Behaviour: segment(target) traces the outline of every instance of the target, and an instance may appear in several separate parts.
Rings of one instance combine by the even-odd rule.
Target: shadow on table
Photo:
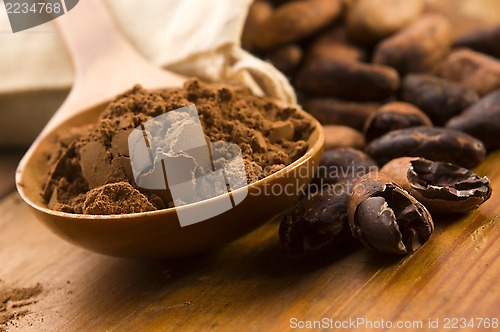
[[[373,260],[373,255],[356,243],[351,246],[338,250],[328,257],[296,261],[286,258],[280,249],[277,237],[277,223],[268,223],[253,233],[219,250],[193,256],[165,261],[147,262],[124,260],[113,260],[111,264],[103,264],[93,269],[91,290],[82,296],[74,310],[84,310],[90,315],[98,315],[104,310],[110,322],[125,315],[135,315],[131,307],[138,312],[145,310],[158,319],[157,315],[169,316],[180,312],[203,313],[229,310],[239,313],[269,301],[275,301],[283,296],[289,296],[290,291],[322,276],[342,274],[344,280],[351,278],[369,278],[382,267],[395,263],[395,261]],[[97,293],[101,299],[104,294],[106,301],[96,305]]]

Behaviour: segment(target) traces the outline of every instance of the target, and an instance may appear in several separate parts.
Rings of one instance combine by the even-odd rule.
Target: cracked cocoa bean
[[[392,160],[381,169],[381,173],[385,174],[393,181],[405,189],[432,212],[449,213],[463,213],[477,208],[490,198],[492,190],[490,182],[488,178],[479,176],[471,170],[449,163],[432,161],[422,158],[417,158],[405,157]]]
[[[412,72],[421,72],[430,70],[440,60],[445,57],[452,43],[452,30],[451,25],[447,19],[442,16],[435,14],[427,14],[411,24],[395,35],[384,40],[377,45],[373,59],[374,63],[393,67],[402,75]]]
[[[334,149],[325,150],[321,159],[314,181],[316,183],[321,187],[326,184],[334,184],[346,181],[352,181],[370,172],[379,170],[374,160],[362,151],[350,148],[336,148]]]
[[[343,125],[352,127],[358,130],[363,130],[364,124],[369,116],[377,110],[380,105],[379,103],[346,101],[333,98],[308,98],[303,104],[305,110],[315,117],[319,122],[325,125]]]
[[[300,90],[308,94],[315,96],[325,96],[362,101],[373,101],[386,99],[396,92],[399,86],[399,77],[397,72],[392,68],[380,65],[370,64],[337,58],[309,58],[298,72],[295,81],[295,86]]]
[[[461,131],[473,136],[481,140],[489,151],[495,150],[500,148],[500,90],[496,90],[482,98],[479,102],[475,103],[459,115],[451,119],[446,123],[445,127]]]
[[[381,165],[382,165],[395,158],[410,156],[411,157],[421,157],[432,160],[450,162],[466,168],[472,168],[478,165],[484,158],[486,154],[486,150],[483,143],[477,139],[467,134],[452,129],[432,127],[412,127],[414,128],[401,129],[390,132],[372,141],[366,146],[365,151]]]
[[[461,36],[455,40],[453,46],[458,48],[463,47],[472,49],[478,52],[484,53],[497,58],[500,58],[500,24],[492,28],[478,30],[470,32]]]
[[[279,229],[279,236],[281,245],[288,257],[301,258],[305,256],[313,256],[328,254],[332,254],[336,248],[342,247],[350,242],[354,242],[348,224],[347,209],[350,193],[350,187],[346,187],[340,184],[327,187],[311,196],[306,196],[297,203],[284,218],[281,223]]]
[[[434,227],[431,215],[425,207],[406,191],[381,174],[372,172],[365,175],[356,181],[354,185],[348,207],[348,213],[349,223],[353,236],[357,237],[368,248],[378,252],[402,255],[412,253],[422,246],[428,239],[433,231]]]
[[[429,75],[421,74],[410,74],[405,77],[402,84],[402,91],[401,95],[402,99],[415,105],[428,115],[434,124],[438,126],[442,126],[449,119],[459,114],[468,107],[479,99],[477,92],[460,84],[456,83]]]
[[[410,104],[402,102],[392,102],[383,106],[370,116],[367,120],[364,127],[365,140],[369,142],[393,130],[421,126],[432,126],[432,122],[424,113],[414,106]]]

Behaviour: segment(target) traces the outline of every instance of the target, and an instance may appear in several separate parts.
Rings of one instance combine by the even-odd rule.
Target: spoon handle
[[[75,80],[71,92],[44,130],[45,133],[69,117],[81,111],[111,99],[117,94],[122,92],[138,83],[147,88],[172,87],[180,86],[185,79],[180,76],[156,67],[143,58],[130,44],[119,30],[102,0],[85,0],[79,2],[77,6],[69,12],[53,21],[56,26],[74,64]]]

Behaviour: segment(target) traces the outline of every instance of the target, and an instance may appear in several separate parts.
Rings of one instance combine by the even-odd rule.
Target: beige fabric
[[[285,77],[271,65],[251,55],[240,48],[239,39],[244,22],[251,0],[141,0],[106,0],[113,15],[133,45],[148,59],[155,64],[187,76],[196,76],[209,81],[239,82],[249,86],[256,94],[265,94],[293,104],[296,100],[293,90]],[[35,102],[23,100],[23,92],[64,90],[71,86],[73,79],[72,67],[59,36],[50,22],[22,32],[11,33],[7,15],[0,3],[0,114],[5,115],[14,105],[17,113],[11,122],[20,117],[20,113],[36,112],[44,109],[45,97]],[[10,135],[2,135],[12,124],[7,120],[0,124],[0,145],[12,139]],[[16,105],[9,96],[9,103],[3,102],[5,96],[14,95],[21,99]],[[37,105],[36,109],[26,110],[24,105]],[[41,124],[34,123],[33,127],[39,130]],[[17,132],[18,139],[27,136]]]
[[[234,81],[243,83],[254,89],[256,93],[262,91],[266,94],[288,102],[295,102],[295,95],[286,78],[273,67],[245,52],[239,46],[239,39],[251,0],[168,0],[164,1],[152,0],[143,1],[131,0],[107,0],[110,6],[120,24],[135,46],[149,59],[156,64],[185,75],[196,76],[209,81]]]

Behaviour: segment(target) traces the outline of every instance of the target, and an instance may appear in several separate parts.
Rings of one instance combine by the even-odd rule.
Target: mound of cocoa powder
[[[146,90],[138,85],[115,98],[101,114],[96,124],[74,128],[58,136],[55,148],[48,157],[50,173],[48,174],[43,195],[49,208],[64,212],[84,214],[122,214],[156,210],[173,206],[171,198],[164,190],[145,190],[135,184],[131,166],[128,145],[128,137],[132,130],[149,120],[170,111],[194,104],[197,109],[206,142],[229,142],[237,144],[241,150],[248,182],[252,183],[280,170],[302,156],[309,147],[306,141],[312,130],[312,123],[293,108],[281,107],[270,99],[254,96],[246,87],[204,83],[192,78],[182,88],[158,90]]]

